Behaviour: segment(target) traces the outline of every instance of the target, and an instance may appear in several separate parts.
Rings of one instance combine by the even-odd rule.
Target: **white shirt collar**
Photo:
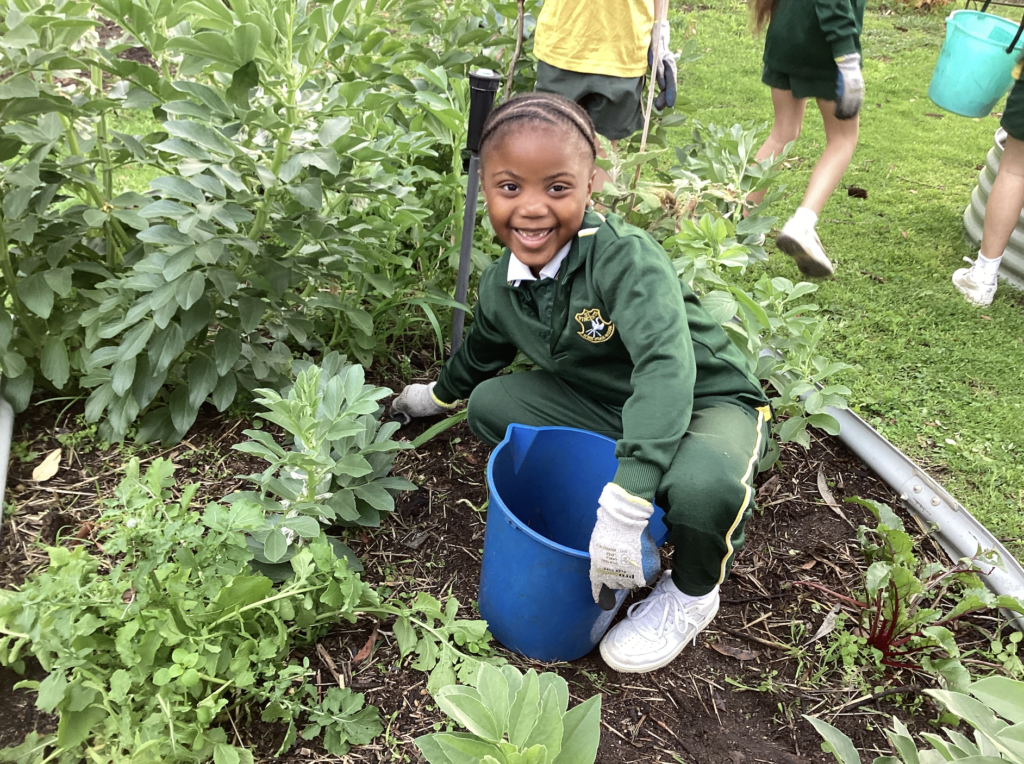
[[[537,280],[528,266],[518,259],[515,254],[510,252],[510,256],[507,274],[507,280],[511,286],[518,287],[521,282]],[[570,239],[540,271],[540,279],[550,279],[556,276],[563,261],[568,255],[572,241]]]

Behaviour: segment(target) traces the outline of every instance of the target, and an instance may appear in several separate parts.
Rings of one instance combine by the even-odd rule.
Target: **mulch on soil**
[[[684,762],[688,764],[833,762],[801,714],[820,715],[847,733],[863,751],[889,752],[878,726],[890,726],[880,715],[896,710],[893,697],[865,702],[862,691],[835,674],[822,683],[808,683],[811,667],[791,657],[782,647],[811,640],[831,607],[817,593],[787,584],[794,580],[814,581],[844,593],[857,586],[861,562],[855,526],[874,522],[865,509],[842,501],[851,496],[876,499],[897,508],[897,498],[834,438],[815,436],[810,451],[784,445],[780,462],[757,480],[759,508],[747,528],[747,541],[722,592],[722,609],[709,628],[669,667],[647,674],[622,675],[606,668],[597,651],[571,664],[543,665],[500,650],[521,669],[556,670],[569,681],[574,703],[602,693],[602,739],[597,762]],[[395,512],[378,531],[358,533],[348,541],[365,565],[364,579],[400,592],[458,597],[461,617],[474,618],[485,521],[487,446],[475,438],[463,422],[417,450],[399,454],[395,471],[422,487],[400,498]],[[72,437],[76,412],[37,407],[19,418],[15,441],[39,455],[24,462],[12,459],[7,494],[17,511],[6,520],[0,547],[0,587],[14,587],[46,560],[40,541],[72,543],[75,534],[88,534],[100,497],[109,497],[121,474],[126,449],[92,450],[92,439]],[[332,631],[309,655],[316,683],[326,688],[340,681],[365,694],[367,702],[378,706],[388,731],[372,744],[354,750],[343,760],[354,762],[420,761],[412,740],[446,721],[425,690],[426,675],[401,665],[389,624],[364,620]],[[179,483],[199,482],[198,501],[217,499],[243,485],[235,476],[260,471],[262,463],[229,447],[242,440],[246,421],[202,416],[187,440],[171,448],[140,452],[143,462],[162,455],[175,461]],[[31,693],[10,690],[16,678],[0,669],[0,748],[17,743],[29,730],[53,730],[54,720],[33,710]],[[258,750],[260,760],[271,761],[284,732],[280,727],[259,723],[257,713],[240,721],[238,742]],[[48,451],[61,446],[58,436],[64,435],[62,471],[48,482],[33,484],[30,473]],[[300,762],[335,761],[314,744],[303,741],[277,761]],[[410,424],[400,435],[411,439],[434,422]],[[935,544],[922,538],[920,549],[938,557]]]

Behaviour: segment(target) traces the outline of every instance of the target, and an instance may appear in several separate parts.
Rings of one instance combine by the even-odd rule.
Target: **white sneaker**
[[[824,250],[820,240],[814,228],[803,226],[790,217],[775,241],[779,249],[794,258],[799,269],[803,274],[813,277],[825,277],[830,276],[834,273],[834,269]]]
[[[609,667],[622,673],[636,673],[652,671],[665,666],[675,659],[688,643],[696,643],[697,635],[707,626],[719,610],[719,591],[717,587],[709,594],[697,600],[692,600],[681,593],[673,583],[670,571],[664,571],[658,584],[646,599],[631,606],[627,612],[627,617],[608,632],[600,643],[601,656]]]
[[[980,283],[975,280],[974,263],[970,258],[965,257],[964,261],[972,264],[972,268],[962,268],[955,271],[952,277],[952,282],[971,304],[981,307],[991,305],[997,288],[997,283]]]

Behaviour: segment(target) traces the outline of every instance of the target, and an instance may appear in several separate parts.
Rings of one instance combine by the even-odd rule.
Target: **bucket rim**
[[[1008,26],[1010,30],[1016,30],[1018,24],[1008,19],[992,14],[970,9],[959,9],[954,11],[946,18],[947,24],[959,14],[979,15],[999,20],[1000,23]],[[958,27],[960,32],[977,40],[985,42],[992,42],[989,38],[981,36],[962,27]],[[1015,45],[1012,52],[1005,55],[1013,55],[1013,52],[1019,52],[1024,44],[1020,41]],[[1005,51],[1005,46],[998,46],[1001,50]]]
[[[606,436],[591,431],[568,427],[558,426],[537,427],[512,423],[508,427],[504,438],[494,449],[489,459],[486,474],[489,495],[494,496],[499,495],[493,481],[493,457],[502,447],[507,445],[513,428],[537,431],[565,431],[587,435],[613,443],[617,442]],[[527,536],[556,551],[581,559],[590,560],[589,551],[578,550],[558,543],[540,534],[525,524],[508,509],[504,502],[500,502],[500,507],[504,517],[509,519],[516,528],[524,532]]]

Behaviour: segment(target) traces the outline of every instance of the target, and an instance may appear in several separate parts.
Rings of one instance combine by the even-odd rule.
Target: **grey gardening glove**
[[[654,510],[652,503],[631,494],[616,484],[610,483],[605,486],[600,497],[596,524],[591,536],[589,548],[591,562],[590,577],[594,601],[601,604],[602,587],[613,589],[635,589],[653,580],[660,570],[660,558],[652,537],[647,529],[649,519]]]
[[[670,27],[668,22],[664,21],[652,28],[651,39],[648,54],[648,63],[657,84],[659,91],[654,104],[657,111],[662,111],[666,106],[672,107],[676,104],[677,90],[677,64],[675,56],[669,51],[670,37]],[[660,33],[657,52],[654,50],[655,32],[660,27]]]
[[[406,386],[392,404],[390,409],[392,418],[398,420],[405,426],[414,418],[433,416],[442,414],[454,408],[456,403],[443,403],[433,393],[436,381],[429,384],[414,384]]]
[[[864,82],[861,69],[861,56],[856,53],[842,56],[836,59],[838,70],[837,79],[835,116],[841,120],[851,119],[859,113],[864,96]]]

